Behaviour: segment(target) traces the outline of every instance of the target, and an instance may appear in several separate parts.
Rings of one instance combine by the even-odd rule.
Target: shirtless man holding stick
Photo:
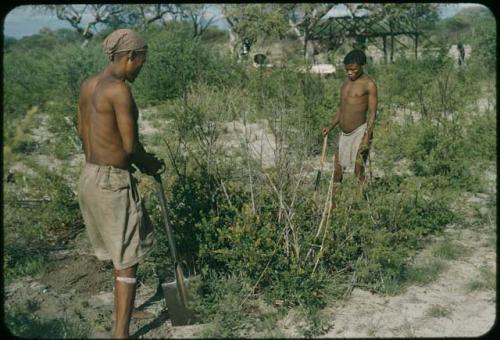
[[[365,164],[371,143],[377,108],[377,88],[375,82],[363,72],[363,65],[366,64],[366,57],[363,51],[359,50],[353,50],[345,56],[344,61],[347,77],[341,88],[341,99],[340,108],[333,116],[330,126],[323,128],[322,133],[324,137],[339,124],[342,131],[341,132],[338,144],[338,148],[335,153],[334,170],[334,180],[332,204],[332,208],[335,208],[335,194],[342,179],[344,172],[352,172],[353,168],[356,176],[359,180],[359,190],[361,193],[366,179],[365,174]]]

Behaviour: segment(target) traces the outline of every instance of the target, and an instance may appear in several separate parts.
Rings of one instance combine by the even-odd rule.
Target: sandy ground
[[[276,138],[269,127],[267,121],[261,120],[254,123],[247,123],[245,127],[242,121],[234,121],[225,123],[222,127],[223,134],[219,138],[222,142],[223,146],[228,154],[230,154],[240,150],[246,150],[246,141],[248,144],[248,152],[253,159],[259,161],[262,167],[267,168],[275,166],[276,162],[277,143]]]
[[[403,294],[395,296],[381,296],[359,289],[354,289],[350,298],[337,309],[331,309],[335,327],[323,336],[327,338],[350,337],[470,337],[479,336],[487,332],[493,326],[496,317],[495,306],[496,292],[492,290],[482,290],[469,292],[467,286],[474,277],[480,277],[480,267],[485,266],[495,269],[496,254],[494,248],[483,246],[484,240],[481,233],[464,230],[462,233],[454,232],[457,240],[474,250],[471,255],[448,263],[448,269],[441,273],[435,281],[427,285],[409,287]]]

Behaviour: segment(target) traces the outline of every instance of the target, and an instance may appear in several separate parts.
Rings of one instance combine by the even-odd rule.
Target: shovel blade
[[[178,283],[177,281],[174,281],[161,284],[165,299],[171,321],[173,326],[177,326],[188,325],[196,323],[197,319],[195,313],[190,309],[188,307],[181,297],[181,292],[179,292]],[[189,287],[190,283],[197,281],[197,276],[188,279],[184,279],[184,284],[186,291],[187,302],[192,301],[191,297],[189,293]]]

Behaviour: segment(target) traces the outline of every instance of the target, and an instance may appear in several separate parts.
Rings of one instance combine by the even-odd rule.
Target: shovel
[[[189,292],[189,285],[199,278],[196,276],[188,278],[184,276],[182,267],[178,259],[172,231],[168,218],[166,199],[164,193],[160,175],[154,176],[155,180],[157,194],[160,201],[161,209],[167,233],[167,236],[172,257],[174,261],[175,270],[175,281],[171,282],[165,282],[161,284],[172,324],[173,326],[194,324],[197,321],[194,312],[187,307],[188,303],[191,298]]]

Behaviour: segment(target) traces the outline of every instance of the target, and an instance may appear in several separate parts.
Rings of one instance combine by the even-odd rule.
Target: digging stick
[[[328,137],[328,135],[325,135],[323,139],[323,144],[321,156],[320,161],[320,167],[317,173],[317,175],[315,181],[313,197],[313,201],[316,202],[317,194],[319,187],[321,175],[323,168],[326,152],[327,143]]]

